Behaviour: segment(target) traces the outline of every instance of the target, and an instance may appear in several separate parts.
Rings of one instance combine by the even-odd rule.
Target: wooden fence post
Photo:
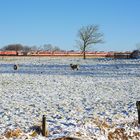
[[[138,114],[138,124],[140,124],[140,101],[137,101],[136,103]]]
[[[45,136],[46,136],[46,117],[47,116],[43,115],[42,122],[42,135]]]

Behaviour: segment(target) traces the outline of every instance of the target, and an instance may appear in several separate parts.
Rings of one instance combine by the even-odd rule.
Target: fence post
[[[42,135],[45,136],[46,136],[46,117],[47,116],[43,115],[42,122]]]
[[[138,124],[140,124],[140,101],[137,101],[136,103],[138,114]]]

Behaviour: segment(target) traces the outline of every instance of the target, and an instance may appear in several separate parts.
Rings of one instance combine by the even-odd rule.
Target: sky
[[[0,0],[0,48],[1,48],[9,44],[15,44],[19,43],[24,45],[35,46],[41,46],[45,44],[51,44],[57,46],[62,49],[67,50],[79,50],[76,46],[76,41],[78,38],[78,31],[81,27],[93,24],[94,25],[99,25],[99,32],[104,33],[104,43],[95,45],[92,46],[93,50],[100,51],[131,51],[136,49],[136,44],[140,42],[140,0]]]

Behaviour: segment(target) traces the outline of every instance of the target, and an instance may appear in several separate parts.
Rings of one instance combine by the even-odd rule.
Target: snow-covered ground
[[[32,131],[32,127],[39,124],[43,115],[46,115],[49,134],[48,139],[52,139],[63,136],[76,136],[86,140],[96,138],[99,140],[111,140],[111,136],[115,135],[114,133],[120,133],[128,135],[133,139],[137,137],[140,139],[140,127],[137,122],[137,116],[136,101],[140,100],[140,59],[130,60],[132,59],[88,59],[84,60],[80,58],[59,58],[31,57],[23,58],[13,57],[7,58],[0,58],[0,135],[4,134],[7,129],[12,129],[20,128],[25,133],[29,135]],[[80,64],[80,70],[71,70],[69,64]],[[18,64],[18,70],[13,69],[13,64]],[[39,135],[33,139],[46,139]],[[18,139],[25,139],[25,135],[23,135]],[[5,138],[1,136],[0,139]]]

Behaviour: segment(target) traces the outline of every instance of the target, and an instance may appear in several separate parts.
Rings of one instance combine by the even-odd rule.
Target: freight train
[[[82,57],[83,55],[83,53],[79,51],[80,52],[76,51],[72,51],[74,52],[68,51],[31,51],[27,52],[17,51],[0,51],[0,56],[47,56],[58,57],[56,56],[61,57]],[[125,53],[121,52],[86,52],[86,57],[92,57],[90,58],[96,57],[94,58],[99,58],[103,57],[102,58],[106,57],[113,58],[130,58],[131,52],[123,52]]]

